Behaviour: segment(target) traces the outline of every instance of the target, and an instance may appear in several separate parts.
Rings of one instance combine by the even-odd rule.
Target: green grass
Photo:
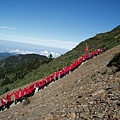
[[[99,48],[107,47],[105,48],[110,49],[120,44],[120,26],[119,26],[117,27],[111,31],[106,33],[97,34],[97,35],[84,41],[80,43],[74,48],[66,53],[57,58],[52,60],[52,61],[47,64],[47,63],[42,65],[36,69],[32,71],[25,75],[23,79],[19,79],[16,81],[14,83],[3,86],[0,87],[0,94],[3,94],[5,92],[5,88],[8,87],[10,90],[32,82],[43,78],[48,76],[56,71],[58,71],[64,67],[71,64],[84,54],[85,54],[85,48],[86,44],[87,44],[89,48],[89,52],[91,52]],[[9,76],[12,76],[12,72],[11,75]]]

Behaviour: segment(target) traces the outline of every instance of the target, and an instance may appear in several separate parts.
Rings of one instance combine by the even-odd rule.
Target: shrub
[[[113,58],[111,59],[107,65],[107,67],[115,66],[117,69],[116,71],[120,71],[120,52],[116,54],[115,54]]]

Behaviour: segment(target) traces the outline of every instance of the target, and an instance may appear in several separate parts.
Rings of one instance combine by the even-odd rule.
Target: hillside
[[[14,53],[12,54],[7,52],[5,53],[0,53],[0,61],[8,57],[15,55]]]
[[[45,60],[48,58],[46,56],[35,54],[24,54],[26,55],[22,54],[17,54],[19,55],[10,56],[5,59],[1,61],[0,62],[0,68],[5,67],[3,68],[7,69],[9,65],[9,69],[10,68],[16,67],[21,65],[20,64],[26,63],[36,59],[37,58],[39,60]]]
[[[10,73],[10,79],[13,82],[11,83],[0,87],[0,93],[4,93],[8,88],[10,90],[16,87],[19,87],[23,85],[27,84],[36,80],[41,79],[55,72],[60,70],[65,67],[72,64],[75,61],[81,56],[84,54],[85,54],[85,49],[86,43],[89,47],[89,52],[93,51],[99,48],[103,48],[106,47],[107,49],[108,50],[120,44],[120,25],[110,31],[105,33],[101,33],[97,34],[93,37],[81,42],[76,47],[64,54],[57,58],[52,60],[51,62],[41,65],[35,69],[31,71],[29,71],[25,76],[23,71],[22,76],[18,76],[16,81],[16,77],[14,74],[15,73]],[[13,77],[12,79],[12,76],[15,76],[15,77],[15,81]],[[6,79],[6,83],[8,81],[9,79]],[[20,71],[19,73],[21,73]],[[24,77],[23,76],[24,75]]]
[[[4,59],[0,61],[0,94],[2,94],[16,87],[17,87],[15,83],[15,82],[19,81],[21,84],[21,80],[24,79],[25,75],[31,72],[36,69],[40,66],[44,64],[49,62],[51,60],[47,57],[42,55],[34,54],[24,54],[26,55],[20,54],[16,54],[18,55],[11,56]],[[20,83],[19,85],[21,86]],[[14,85],[11,85],[12,84]]]
[[[114,73],[114,68],[112,67],[108,68],[107,65],[108,63],[113,57],[116,53],[120,52],[120,45],[118,46],[113,48],[107,51],[102,54],[87,61],[76,69],[74,72],[72,72],[66,76],[59,80],[49,85],[49,86],[38,92],[32,97],[29,98],[31,104],[25,105],[22,103],[12,107],[11,108],[0,113],[0,119],[3,120],[57,120],[119,120],[120,118],[120,71]]]

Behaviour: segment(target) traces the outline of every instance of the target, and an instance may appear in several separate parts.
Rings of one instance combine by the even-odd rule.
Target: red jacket
[[[65,70],[64,72],[65,74],[69,72],[70,70],[70,66],[66,66],[68,67],[65,67],[64,71]]]
[[[40,86],[43,87],[46,85],[46,81],[44,79],[40,81]]]
[[[92,57],[96,56],[95,55],[95,51],[94,51],[91,53]]]
[[[99,54],[98,50],[95,50],[95,55],[98,55]]]
[[[51,82],[51,76],[48,76],[46,79],[48,84],[49,83]]]
[[[68,73],[70,70],[70,66],[67,66],[65,69],[65,73]]]
[[[6,97],[7,101],[7,102],[11,102],[11,98],[12,94],[10,93],[8,93]]]
[[[15,95],[15,99],[18,100],[19,98],[19,93],[20,92],[16,91],[12,93]]]
[[[101,49],[100,47],[100,53],[104,52],[103,51],[102,47]]]
[[[39,88],[40,86],[39,85],[39,81],[38,81],[36,82],[35,83],[36,87]]]
[[[27,87],[25,88],[24,89],[24,90],[27,96],[28,94],[29,96],[29,88]]]
[[[20,92],[20,97],[22,97],[23,98],[25,94],[25,91],[21,89]]]
[[[60,75],[60,78],[64,73],[64,69],[63,69],[59,71]]]
[[[29,94],[32,93],[33,88],[30,86],[28,88]]]
[[[54,74],[51,75],[51,80],[54,80]]]
[[[79,63],[80,65],[83,61],[83,58],[81,56],[79,59]]]
[[[71,69],[74,69],[75,67],[75,63],[72,63],[71,65]]]
[[[1,104],[1,106],[5,106],[7,102],[5,99],[6,98],[0,98]]]
[[[30,87],[33,92],[34,88],[34,84],[33,82],[30,86]]]
[[[56,78],[58,78],[59,74],[58,70],[55,74],[56,74]]]
[[[64,75],[65,74],[68,72],[68,71],[68,66],[66,67],[62,70]]]

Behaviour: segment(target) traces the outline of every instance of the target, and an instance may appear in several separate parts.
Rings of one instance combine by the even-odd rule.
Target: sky
[[[50,54],[48,53],[53,53],[57,56],[56,57],[72,49],[81,42],[89,38],[94,36],[99,33],[103,33],[111,30],[117,26],[120,25],[120,0],[0,0],[0,52],[4,52],[6,50],[11,51],[11,50],[20,52],[24,51],[30,52],[26,49],[25,45],[30,45],[29,48],[31,47],[31,51],[41,53],[45,53]],[[11,41],[15,43],[14,46],[12,43],[12,48],[10,48],[10,45],[5,45],[8,41],[11,42]],[[40,47],[42,49],[34,50],[34,49],[36,45],[36,48]],[[2,46],[3,40],[4,42],[4,47]],[[22,42],[23,46],[19,46]],[[34,47],[30,46],[33,45]]]

